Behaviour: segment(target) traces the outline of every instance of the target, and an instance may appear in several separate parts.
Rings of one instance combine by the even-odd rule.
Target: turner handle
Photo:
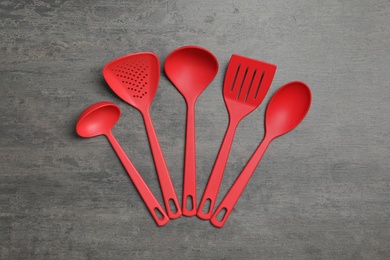
[[[202,219],[207,220],[211,218],[214,207],[226,165],[228,159],[234,136],[238,122],[234,121],[230,121],[229,125],[224,138],[214,165],[207,184],[197,211],[197,216]]]
[[[179,218],[182,214],[176,193],[165,161],[154,127],[151,118],[149,110],[148,109],[147,113],[143,113],[143,116],[146,129],[156,169],[161,189],[163,198],[165,205],[167,214],[171,220],[172,219]]]
[[[225,223],[242,193],[254,172],[262,157],[270,141],[268,139],[264,139],[258,147],[234,183],[217,208],[210,220],[213,225],[220,228],[224,226]],[[217,216],[222,213],[223,215]],[[220,212],[224,211],[223,213]]]
[[[187,108],[186,134],[185,160],[184,171],[183,188],[182,209],[183,215],[188,216],[196,216],[196,156],[195,133],[195,112],[194,114],[195,107],[195,103],[188,103]]]
[[[169,220],[167,215],[153,194],[136,169],[119,144],[116,139],[110,131],[106,136],[126,170],[130,178],[134,184],[139,193],[147,207],[150,213],[158,226],[162,226],[167,224]]]

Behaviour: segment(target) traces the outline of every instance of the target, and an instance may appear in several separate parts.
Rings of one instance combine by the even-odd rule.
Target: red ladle
[[[196,195],[196,158],[195,135],[195,105],[196,101],[199,96],[215,77],[218,71],[218,62],[215,56],[209,51],[203,48],[195,46],[185,46],[172,51],[167,57],[164,66],[165,73],[173,84],[179,91],[185,99],[187,106],[186,139],[183,188],[182,209],[183,215],[188,216],[195,216],[197,211],[196,206],[197,202]]]
[[[210,220],[213,225],[220,228],[224,225],[239,198],[254,172],[269,144],[272,140],[294,129],[305,117],[310,107],[312,98],[310,89],[305,83],[296,81],[285,84],[272,97],[267,108],[265,120],[265,134],[263,140],[258,147],[218,207],[214,213]]]
[[[82,137],[88,138],[100,135],[105,135],[118,156],[135,186],[145,203],[148,209],[158,226],[162,226],[168,223],[169,219],[161,206],[144,181],[115,138],[112,133],[112,129],[120,117],[120,108],[114,104],[109,102],[100,102],[95,104],[94,104],[84,110],[77,121],[76,128],[76,132]]]

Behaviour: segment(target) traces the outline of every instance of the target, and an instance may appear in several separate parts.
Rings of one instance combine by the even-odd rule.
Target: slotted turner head
[[[140,110],[148,108],[152,102],[158,86],[160,74],[160,66],[158,58],[153,52],[142,52],[140,53],[131,54],[115,59],[106,65],[103,70],[103,75],[107,83],[110,87],[121,99]]]
[[[254,110],[260,105],[271,85],[276,70],[276,66],[272,64],[256,60],[235,54],[232,54],[226,73],[224,83],[224,99],[230,115],[231,117],[235,115],[236,117],[241,118],[245,116]]]

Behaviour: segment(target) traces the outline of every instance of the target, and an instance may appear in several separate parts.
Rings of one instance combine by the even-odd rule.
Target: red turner
[[[233,54],[229,62],[225,77],[223,90],[224,100],[229,113],[229,124],[218,155],[211,173],[197,212],[197,216],[202,219],[207,220],[211,218],[214,207],[230,151],[235,132],[239,122],[246,116],[253,111],[260,105],[269,89],[276,71],[276,66],[268,63]]]

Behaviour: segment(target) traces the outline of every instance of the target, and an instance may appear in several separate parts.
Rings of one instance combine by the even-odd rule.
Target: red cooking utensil
[[[118,156],[135,186],[145,203],[148,209],[158,226],[162,226],[168,223],[169,219],[161,206],[144,181],[115,138],[112,133],[112,128],[116,123],[120,116],[120,108],[114,104],[109,102],[99,102],[87,108],[80,116],[76,125],[76,131],[80,136],[88,138],[100,135],[105,135]]]
[[[211,173],[198,209],[197,216],[202,219],[206,220],[211,218],[213,210],[228,157],[233,139],[238,123],[247,115],[258,107],[264,98],[272,82],[276,69],[275,65],[233,54],[229,62],[225,77],[223,95],[229,114],[229,125],[227,130],[218,155]]]
[[[210,220],[213,225],[217,227],[223,227],[231,212],[239,198],[254,172],[270,142],[274,139],[294,129],[305,117],[311,105],[311,92],[308,86],[302,82],[294,81],[282,86],[273,96],[270,101],[266,112],[265,125],[266,130],[263,140],[254,153],[218,207]]]
[[[180,207],[162,151],[154,128],[150,114],[150,107],[159,84],[160,72],[160,66],[158,58],[154,53],[148,52],[144,52],[127,55],[119,58],[107,64],[103,70],[103,76],[110,87],[120,98],[140,111],[143,117],[157,172],[164,201],[168,216],[172,219],[180,217],[182,214]]]
[[[182,210],[184,216],[192,216],[196,215],[196,206],[197,202],[196,195],[196,158],[195,135],[195,103],[198,97],[214,78],[218,70],[218,62],[215,56],[209,51],[203,48],[195,46],[185,46],[175,50],[167,56],[164,67],[166,75],[180,92],[186,101],[187,107],[186,144],[185,155],[185,161],[183,187]]]

